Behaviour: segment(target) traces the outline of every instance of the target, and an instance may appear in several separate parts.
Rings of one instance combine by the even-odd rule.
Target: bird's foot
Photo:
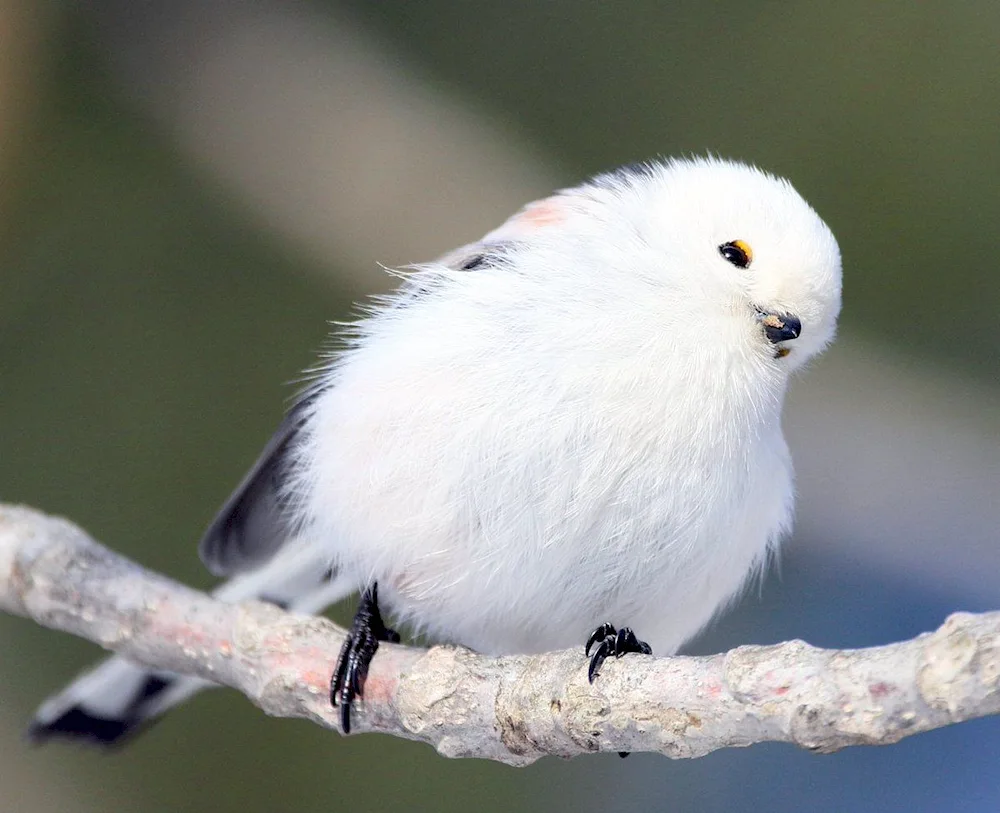
[[[605,622],[592,633],[585,647],[585,655],[589,656],[592,647],[596,646],[588,670],[588,679],[591,684],[599,674],[599,669],[608,656],[619,658],[628,653],[635,653],[651,655],[652,650],[648,643],[638,640],[631,628],[625,627],[618,630],[612,624]],[[629,756],[629,752],[623,751],[618,755],[624,759]]]
[[[340,706],[343,734],[350,734],[350,709],[355,698],[363,696],[363,690],[370,663],[381,641],[396,643],[400,640],[399,634],[385,626],[378,605],[377,582],[363,593],[351,627],[341,649],[336,667],[331,678],[330,689],[330,702],[335,707]]]
[[[627,627],[616,629],[611,623],[604,623],[593,632],[587,642],[585,649],[585,655],[590,656],[592,648],[596,645],[588,670],[588,680],[592,683],[599,674],[599,670],[604,661],[611,656],[619,658],[628,653],[635,653],[651,655],[652,651],[650,646],[637,638],[631,628]]]

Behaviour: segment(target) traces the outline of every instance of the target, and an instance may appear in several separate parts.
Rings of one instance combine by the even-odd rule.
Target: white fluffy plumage
[[[310,544],[322,544],[328,559],[363,585],[376,581],[392,613],[439,637],[491,653],[532,652],[580,644],[602,620],[633,627],[661,654],[672,653],[732,597],[790,524],[793,491],[791,463],[779,422],[789,373],[831,341],[840,305],[840,262],[837,244],[828,228],[787,182],[745,166],[717,159],[649,164],[611,174],[529,206],[480,242],[415,271],[400,291],[356,325],[354,340],[324,374],[307,419],[292,488]],[[761,324],[761,313],[795,314],[802,332],[779,359]],[[718,247],[736,239],[751,248],[748,268],[733,267]],[[483,258],[473,270],[460,270],[469,257]]]
[[[351,329],[347,348],[333,358],[209,530],[201,551],[214,572],[236,576],[220,593],[228,601],[259,595],[312,611],[350,591],[376,583],[390,615],[436,637],[489,653],[532,652],[580,645],[602,621],[633,628],[659,655],[673,653],[734,597],[790,527],[793,498],[792,464],[779,421],[790,374],[833,340],[841,299],[841,259],[833,234],[789,183],[746,165],[715,159],[660,161],[620,170],[530,205],[481,240],[406,273],[400,291],[378,302]],[[111,741],[187,694],[176,684],[151,707],[149,685],[132,666],[132,692],[114,691],[123,667],[112,661],[45,705],[36,722],[36,735],[67,734]],[[113,723],[107,736],[95,732],[93,720]],[[339,578],[323,581],[331,565]]]

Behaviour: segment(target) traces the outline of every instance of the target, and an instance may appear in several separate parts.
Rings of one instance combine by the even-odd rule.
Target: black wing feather
[[[222,507],[202,538],[199,547],[200,558],[212,573],[219,576],[229,576],[261,566],[273,556],[290,536],[289,522],[283,504],[283,481],[287,475],[293,450],[313,399],[309,397],[301,400],[292,407],[246,476]]]

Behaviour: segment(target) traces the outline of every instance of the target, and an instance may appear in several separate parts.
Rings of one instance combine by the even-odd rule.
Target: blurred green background
[[[482,233],[532,196],[628,161],[659,155],[711,152],[746,159],[790,178],[838,234],[846,265],[842,344],[803,381],[792,428],[805,514],[782,571],[693,647],[694,652],[798,636],[823,645],[860,646],[912,635],[937,624],[949,610],[996,608],[997,377],[1000,372],[1000,286],[996,270],[1000,205],[1000,4],[988,2],[902,4],[697,2],[166,3],[48,4],[7,0],[0,12],[0,498],[69,516],[104,542],[149,566],[201,587],[212,583],[195,556],[195,540],[277,422],[300,371],[312,363],[332,320],[348,317],[351,300],[389,284],[377,265],[423,260]],[[1000,797],[994,761],[1000,730],[991,719],[884,748],[817,757],[770,745],[679,764],[649,755],[545,761],[525,770],[440,758],[426,747],[372,735],[345,740],[301,722],[269,720],[231,692],[202,696],[111,758],[61,744],[32,750],[19,737],[35,705],[96,655],[94,647],[4,616],[0,620],[0,793],[11,811],[326,811],[347,806],[415,810],[998,810]],[[924,529],[964,522],[961,535],[914,541]],[[849,519],[863,516],[879,546],[864,545]],[[904,488],[893,464],[918,481]],[[883,442],[896,427],[908,444]],[[916,489],[948,500],[919,502]],[[846,443],[857,458],[834,456]]]

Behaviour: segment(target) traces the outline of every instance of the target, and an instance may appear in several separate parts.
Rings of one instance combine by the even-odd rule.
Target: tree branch
[[[455,647],[416,648],[382,644],[367,679],[364,701],[355,707],[356,730],[382,732],[429,743],[445,756],[486,758],[521,766],[548,754],[566,757],[597,751],[655,751],[674,758],[699,757],[717,749],[769,741],[790,742],[814,751],[831,752],[848,745],[892,743],[912,734],[1000,712],[1000,611],[979,615],[955,613],[936,631],[902,643],[860,650],[822,650],[796,640],[773,646],[746,646],[709,657],[648,658],[637,656],[606,663],[598,680],[589,686],[582,648],[534,656],[488,657]],[[265,603],[227,604],[143,569],[99,545],[74,524],[22,507],[0,505],[0,609],[85,638],[148,666],[200,677],[238,689],[271,716],[304,717],[332,729],[338,720],[327,699],[330,674],[345,633],[326,619],[293,615]]]

